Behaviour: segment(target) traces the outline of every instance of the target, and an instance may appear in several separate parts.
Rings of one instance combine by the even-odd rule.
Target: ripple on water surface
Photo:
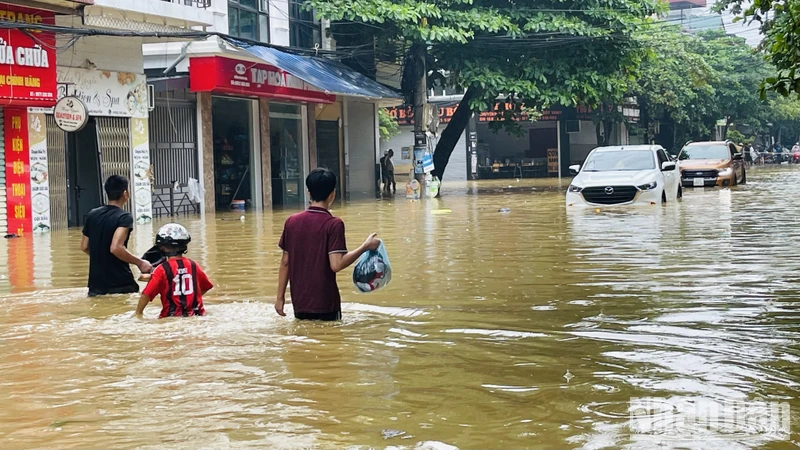
[[[484,182],[449,187],[445,198],[413,204],[401,199],[348,204],[333,211],[345,220],[351,247],[376,230],[390,249],[394,280],[386,289],[367,295],[354,293],[347,275],[340,276],[345,320],[335,324],[303,323],[276,316],[272,304],[280,255],[276,243],[288,213],[248,214],[245,223],[228,216],[182,219],[193,234],[190,256],[200,263],[217,286],[207,298],[208,317],[156,321],[157,307],[150,305],[142,321],[132,317],[136,296],[85,299],[86,260],[78,255],[79,229],[28,240],[0,241],[0,293],[0,389],[0,437],[4,448],[121,448],[140,449],[373,448],[449,450],[455,448],[716,448],[711,439],[722,434],[725,449],[794,446],[767,423],[746,419],[764,416],[772,401],[797,407],[798,373],[796,261],[800,230],[791,225],[800,212],[791,190],[800,182],[800,172],[794,166],[751,169],[748,185],[729,189],[687,190],[682,203],[637,210],[565,211],[562,194],[552,181]],[[698,415],[732,402],[748,404],[744,421],[721,419],[704,429]],[[139,253],[148,247],[158,223],[138,228],[130,245]],[[645,426],[678,431],[685,440],[654,443]],[[631,420],[632,411],[645,411],[647,421]],[[648,404],[631,403],[631,398],[652,399]]]

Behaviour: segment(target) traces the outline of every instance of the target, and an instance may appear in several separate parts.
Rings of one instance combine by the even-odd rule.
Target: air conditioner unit
[[[567,133],[580,133],[581,131],[581,121],[577,120],[569,120],[565,121],[565,128]]]

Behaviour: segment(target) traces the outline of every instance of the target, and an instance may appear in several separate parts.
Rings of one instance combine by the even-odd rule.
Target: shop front
[[[5,28],[0,31],[0,118],[3,134],[0,138],[0,162],[3,168],[0,172],[0,231],[6,234],[22,237],[33,232],[48,232],[50,228],[50,214],[46,141],[44,137],[44,124],[37,108],[53,106],[56,100],[56,67],[55,36],[49,32],[28,33],[12,28]],[[55,17],[53,12],[0,3],[0,20],[31,23],[54,24]]]
[[[597,147],[597,130],[593,120],[595,112],[592,108],[584,107],[571,108],[557,106],[541,111],[533,118],[523,114],[516,120],[521,133],[512,133],[502,130],[496,132],[492,130],[490,125],[499,109],[510,106],[497,103],[492,110],[475,115],[472,125],[477,140],[472,160],[475,165],[474,173],[478,179],[555,177],[568,175],[568,165],[581,164],[591,150]],[[611,145],[626,145],[628,141],[627,123],[638,122],[638,108],[631,105],[619,109],[627,122],[615,124],[615,133],[610,138]]]
[[[477,138],[475,149],[475,156],[472,160],[476,165],[475,171],[478,179],[515,178],[539,178],[558,175],[559,154],[566,157],[569,152],[568,142],[559,134],[566,120],[565,110],[554,108],[541,111],[535,118],[522,114],[518,119],[519,133],[514,134],[504,131],[494,132],[490,126],[498,109],[503,108],[503,104],[496,104],[493,111],[487,111],[476,115],[473,125]]]
[[[203,132],[203,185],[206,195],[204,208],[206,212],[247,209],[302,208],[305,201],[304,180],[312,164],[310,151],[308,114],[318,105],[334,104],[336,97],[326,93],[283,70],[265,63],[220,56],[191,57],[189,64],[190,90],[197,94]]]
[[[46,131],[47,160],[50,167],[49,176],[51,192],[50,201],[54,227],[82,226],[90,210],[107,201],[103,187],[104,180],[112,175],[123,175],[131,181],[130,193],[131,199],[125,207],[139,224],[152,221],[152,193],[148,122],[149,104],[148,91],[145,76],[140,74],[68,67],[58,67],[58,97],[72,99],[87,115],[81,127],[69,128],[59,127],[53,110],[42,111],[42,122]]]

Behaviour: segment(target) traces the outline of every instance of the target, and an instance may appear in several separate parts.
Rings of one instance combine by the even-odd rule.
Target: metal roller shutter
[[[115,117],[96,117],[96,121],[101,160],[101,184],[111,175],[121,175],[132,181],[130,129],[130,119]],[[133,197],[132,195],[124,209],[132,214],[132,205]],[[103,192],[104,201],[108,202],[105,193]]]
[[[67,228],[68,224],[67,203],[66,149],[66,133],[58,128],[52,115],[46,115],[46,123],[48,154],[47,153],[48,163],[50,196],[51,218],[51,228],[54,230]]]

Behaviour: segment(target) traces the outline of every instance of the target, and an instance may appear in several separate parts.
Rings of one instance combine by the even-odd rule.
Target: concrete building
[[[28,47],[42,55],[37,59],[21,57],[11,61],[11,76],[3,80],[8,90],[0,94],[3,100],[4,136],[0,141],[0,162],[5,169],[0,180],[0,229],[16,235],[81,225],[87,212],[104,201],[102,180],[112,174],[122,174],[132,180],[131,201],[127,208],[140,221],[149,221],[152,216],[149,173],[148,118],[151,107],[142,56],[143,38],[127,36],[82,36],[80,32],[62,32],[57,39],[52,31],[24,32],[18,29],[6,29],[1,32],[5,45],[16,48]],[[5,20],[80,29],[171,33],[213,26],[215,16],[208,8],[209,0],[144,1],[140,0],[16,0],[0,5]],[[74,131],[68,133],[58,126],[53,107],[62,97],[73,97],[81,106],[82,121]],[[20,88],[9,86],[19,78],[24,81]]]
[[[195,209],[187,195],[189,178],[199,179],[205,197],[198,207],[201,212],[222,211],[241,207],[257,210],[277,208],[301,209],[306,201],[304,182],[306,174],[316,166],[326,166],[338,174],[340,198],[375,198],[378,183],[375,167],[379,158],[378,107],[399,103],[398,94],[332,60],[314,55],[333,50],[334,43],[325,37],[324,24],[291,0],[211,0],[208,8],[212,13],[214,22],[204,29],[247,40],[239,42],[215,36],[204,40],[147,43],[143,45],[144,65],[155,93],[155,108],[151,116],[150,142],[155,188],[154,215],[191,211]],[[298,47],[308,50],[302,55],[297,52]]]
[[[444,181],[454,181],[470,179],[526,178],[558,176],[560,163],[562,176],[568,174],[568,165],[581,164],[591,150],[597,147],[597,138],[592,109],[583,107],[569,108],[555,106],[543,111],[536,117],[520,117],[518,121],[519,133],[512,133],[502,130],[495,132],[489,127],[496,114],[491,110],[474,114],[455,147],[444,174]],[[395,163],[398,182],[406,181],[412,168],[411,157],[414,143],[412,113],[409,107],[397,107],[388,109],[400,126],[401,134],[381,144],[383,151],[393,149],[395,153]],[[429,136],[430,150],[435,149],[439,133],[444,130],[458,105],[461,95],[449,95],[445,92],[436,92],[428,98],[438,114],[439,132]],[[632,142],[626,123],[616,123],[610,141],[612,145],[626,145]],[[629,123],[639,122],[639,111],[635,99],[628,99],[621,111]],[[492,110],[503,108],[503,99],[499,98]]]

